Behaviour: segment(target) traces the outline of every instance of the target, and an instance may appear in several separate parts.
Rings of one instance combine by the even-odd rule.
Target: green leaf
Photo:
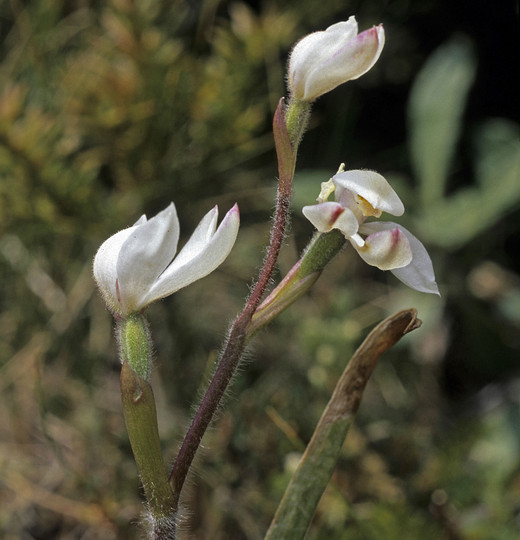
[[[520,186],[520,174],[518,170],[520,163],[520,126],[508,120],[497,118],[488,120],[478,132],[476,142],[477,167],[476,172],[478,181],[481,186],[489,190],[495,190],[498,186],[501,193],[517,193]]]
[[[334,392],[294,473],[265,537],[265,540],[301,540],[305,537],[318,503],[331,477],[340,454],[345,438],[358,410],[366,384],[380,356],[398,342],[404,335],[420,326],[422,322],[416,318],[417,312],[413,308],[399,312],[387,318],[373,329],[349,361],[335,388]]]
[[[408,110],[410,134],[410,148],[413,167],[419,181],[421,202],[425,206],[436,201],[442,197],[461,128],[461,119],[468,92],[474,80],[476,64],[471,45],[465,41],[455,40],[442,46],[433,53],[419,73],[411,91]]]
[[[460,190],[454,195],[431,206],[422,214],[419,226],[425,239],[442,247],[453,248],[463,245],[495,223],[516,205],[520,200],[520,127],[513,123],[502,119],[492,119],[485,123],[479,131],[476,138],[476,148],[477,154],[476,173],[478,186]]]

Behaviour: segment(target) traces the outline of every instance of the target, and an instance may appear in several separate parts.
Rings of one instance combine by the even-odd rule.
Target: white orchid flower
[[[290,56],[288,70],[288,86],[293,97],[303,101],[311,102],[345,82],[359,78],[371,68],[380,56],[385,40],[384,30],[382,25],[377,26],[358,34],[358,25],[353,15],[348,20],[334,24],[325,30],[309,34],[296,44]]]
[[[325,233],[337,228],[341,231],[365,262],[382,270],[389,270],[406,285],[421,292],[439,294],[430,257],[422,243],[405,228],[392,222],[365,222],[368,217],[379,218],[383,211],[399,217],[404,213],[404,206],[396,193],[384,177],[374,171],[352,170],[337,173],[332,179],[332,183],[323,183],[318,204],[304,207],[303,212],[320,233]],[[335,202],[325,200],[333,191],[335,195]]]
[[[207,275],[217,268],[226,259],[234,244],[238,233],[239,223],[239,212],[236,204],[226,215],[217,230],[218,209],[216,206],[205,215],[182,250],[175,257],[179,236],[179,223],[175,206],[172,202],[167,208],[148,220],[144,215],[131,227],[118,232],[103,243],[95,256],[93,270],[96,282],[110,310],[116,315],[125,317],[132,313],[141,311],[152,302],[165,297]]]

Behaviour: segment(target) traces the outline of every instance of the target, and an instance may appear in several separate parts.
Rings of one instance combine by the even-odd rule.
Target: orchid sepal
[[[402,226],[392,222],[372,222],[363,224],[360,229],[362,233],[372,234],[386,230],[391,230],[398,228],[406,237],[410,245],[412,256],[410,263],[403,267],[391,269],[391,272],[401,281],[409,287],[420,292],[440,295],[437,283],[436,284],[432,261],[425,247],[415,236]]]
[[[382,212],[390,213],[395,216],[401,216],[404,212],[404,206],[396,192],[385,178],[377,172],[369,170],[347,170],[334,175],[332,179],[336,187],[336,199],[341,201],[345,193],[355,194],[355,201],[360,207],[360,211],[365,217],[372,216],[379,217]]]
[[[407,237],[398,226],[391,229],[376,230],[367,236],[362,246],[351,240],[351,243],[363,260],[369,264],[383,270],[391,270],[408,265],[412,260],[412,251]],[[367,231],[362,225],[359,232],[366,233]],[[380,225],[383,223],[375,223],[375,225]]]
[[[302,211],[305,216],[316,228],[319,232],[324,233],[329,232],[333,229],[338,229],[347,237],[354,235],[357,232],[359,224],[354,214],[349,209],[344,207],[340,204],[335,202],[324,202],[316,205],[305,206]]]
[[[384,31],[382,25],[377,26],[358,34],[358,27],[355,17],[351,16],[348,20],[337,23],[329,27],[325,31],[315,32],[301,39],[294,47],[290,57],[288,69],[288,81],[289,89],[293,98],[311,103],[320,96],[332,90],[345,82],[359,78],[373,66],[381,54],[385,39]]]

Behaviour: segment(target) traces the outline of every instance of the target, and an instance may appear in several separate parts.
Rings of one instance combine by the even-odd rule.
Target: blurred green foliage
[[[421,215],[421,227],[430,241],[445,248],[460,247],[493,225],[520,202],[520,127],[513,122],[503,119],[486,120],[476,131],[474,145],[476,186],[462,188],[450,196],[446,195],[446,185],[463,126],[462,121],[464,106],[475,75],[476,63],[468,43],[454,41],[438,49],[428,61],[419,74],[412,90],[409,108],[411,157],[419,184],[418,190],[420,205],[415,207]]]
[[[151,214],[175,200],[185,239],[204,213],[217,202],[223,212],[238,201],[243,225],[233,253],[217,273],[149,309],[158,358],[155,385],[165,456],[173,458],[206,373],[210,371],[228,321],[237,313],[265,250],[277,173],[269,122],[283,89],[286,53],[298,37],[355,13],[362,28],[383,21],[387,32],[386,50],[373,72],[319,100],[302,152],[296,180],[292,231],[280,259],[280,275],[289,270],[312,231],[298,210],[316,198],[320,186],[344,160],[349,167],[376,168],[392,181],[408,209],[402,221],[422,239],[431,251],[443,296],[441,300],[405,290],[396,280],[364,265],[348,249],[336,259],[311,291],[256,340],[216,425],[207,435],[186,494],[186,538],[261,539],[298,458],[350,354],[371,326],[396,308],[416,306],[425,324],[383,359],[377,368],[331,484],[320,503],[309,539],[512,539],[519,536],[520,468],[520,405],[518,397],[520,298],[519,232],[520,169],[519,126],[507,107],[509,95],[496,70],[510,40],[503,26],[487,58],[488,34],[467,31],[469,38],[452,37],[457,21],[456,3],[354,2],[297,0],[256,2],[127,0],[83,1],[14,0],[0,3],[0,389],[0,529],[5,539],[122,539],[138,537],[132,521],[141,509],[138,479],[122,420],[119,398],[119,370],[109,317],[91,282],[91,260],[101,241],[146,213]],[[496,28],[511,16],[504,5],[488,12],[487,27]],[[476,17],[483,5],[477,2],[463,18]]]

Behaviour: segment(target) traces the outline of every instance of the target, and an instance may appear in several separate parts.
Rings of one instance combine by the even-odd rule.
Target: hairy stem
[[[280,283],[258,307],[247,330],[248,334],[248,339],[253,336],[255,332],[266,325],[311,288],[321,274],[325,266],[339,253],[346,241],[342,233],[336,229],[326,234],[316,233],[309,243],[301,257]]]
[[[286,232],[295,166],[297,149],[300,140],[310,112],[310,106],[300,103],[299,108],[300,114],[292,114],[290,122],[286,121],[283,100],[280,100],[273,121],[273,130],[278,161],[279,179],[274,223],[271,234],[269,248],[257,281],[248,299],[242,312],[235,321],[230,330],[226,344],[212,379],[202,399],[182,444],[173,466],[169,479],[174,495],[175,505],[178,506],[181,492],[191,464],[204,434],[213,418],[227,387],[237,368],[246,346],[247,330],[255,311],[260,303],[274,271],[284,237]],[[291,138],[290,133],[298,134],[296,138]]]
[[[151,385],[134,371],[128,362],[124,361],[122,366],[120,382],[124,418],[134,456],[139,472],[148,505],[149,517],[147,524],[150,528],[151,537],[163,540],[173,540],[175,536],[175,524],[176,508],[172,491],[169,484],[165,466],[163,461],[157,423],[155,402]]]

